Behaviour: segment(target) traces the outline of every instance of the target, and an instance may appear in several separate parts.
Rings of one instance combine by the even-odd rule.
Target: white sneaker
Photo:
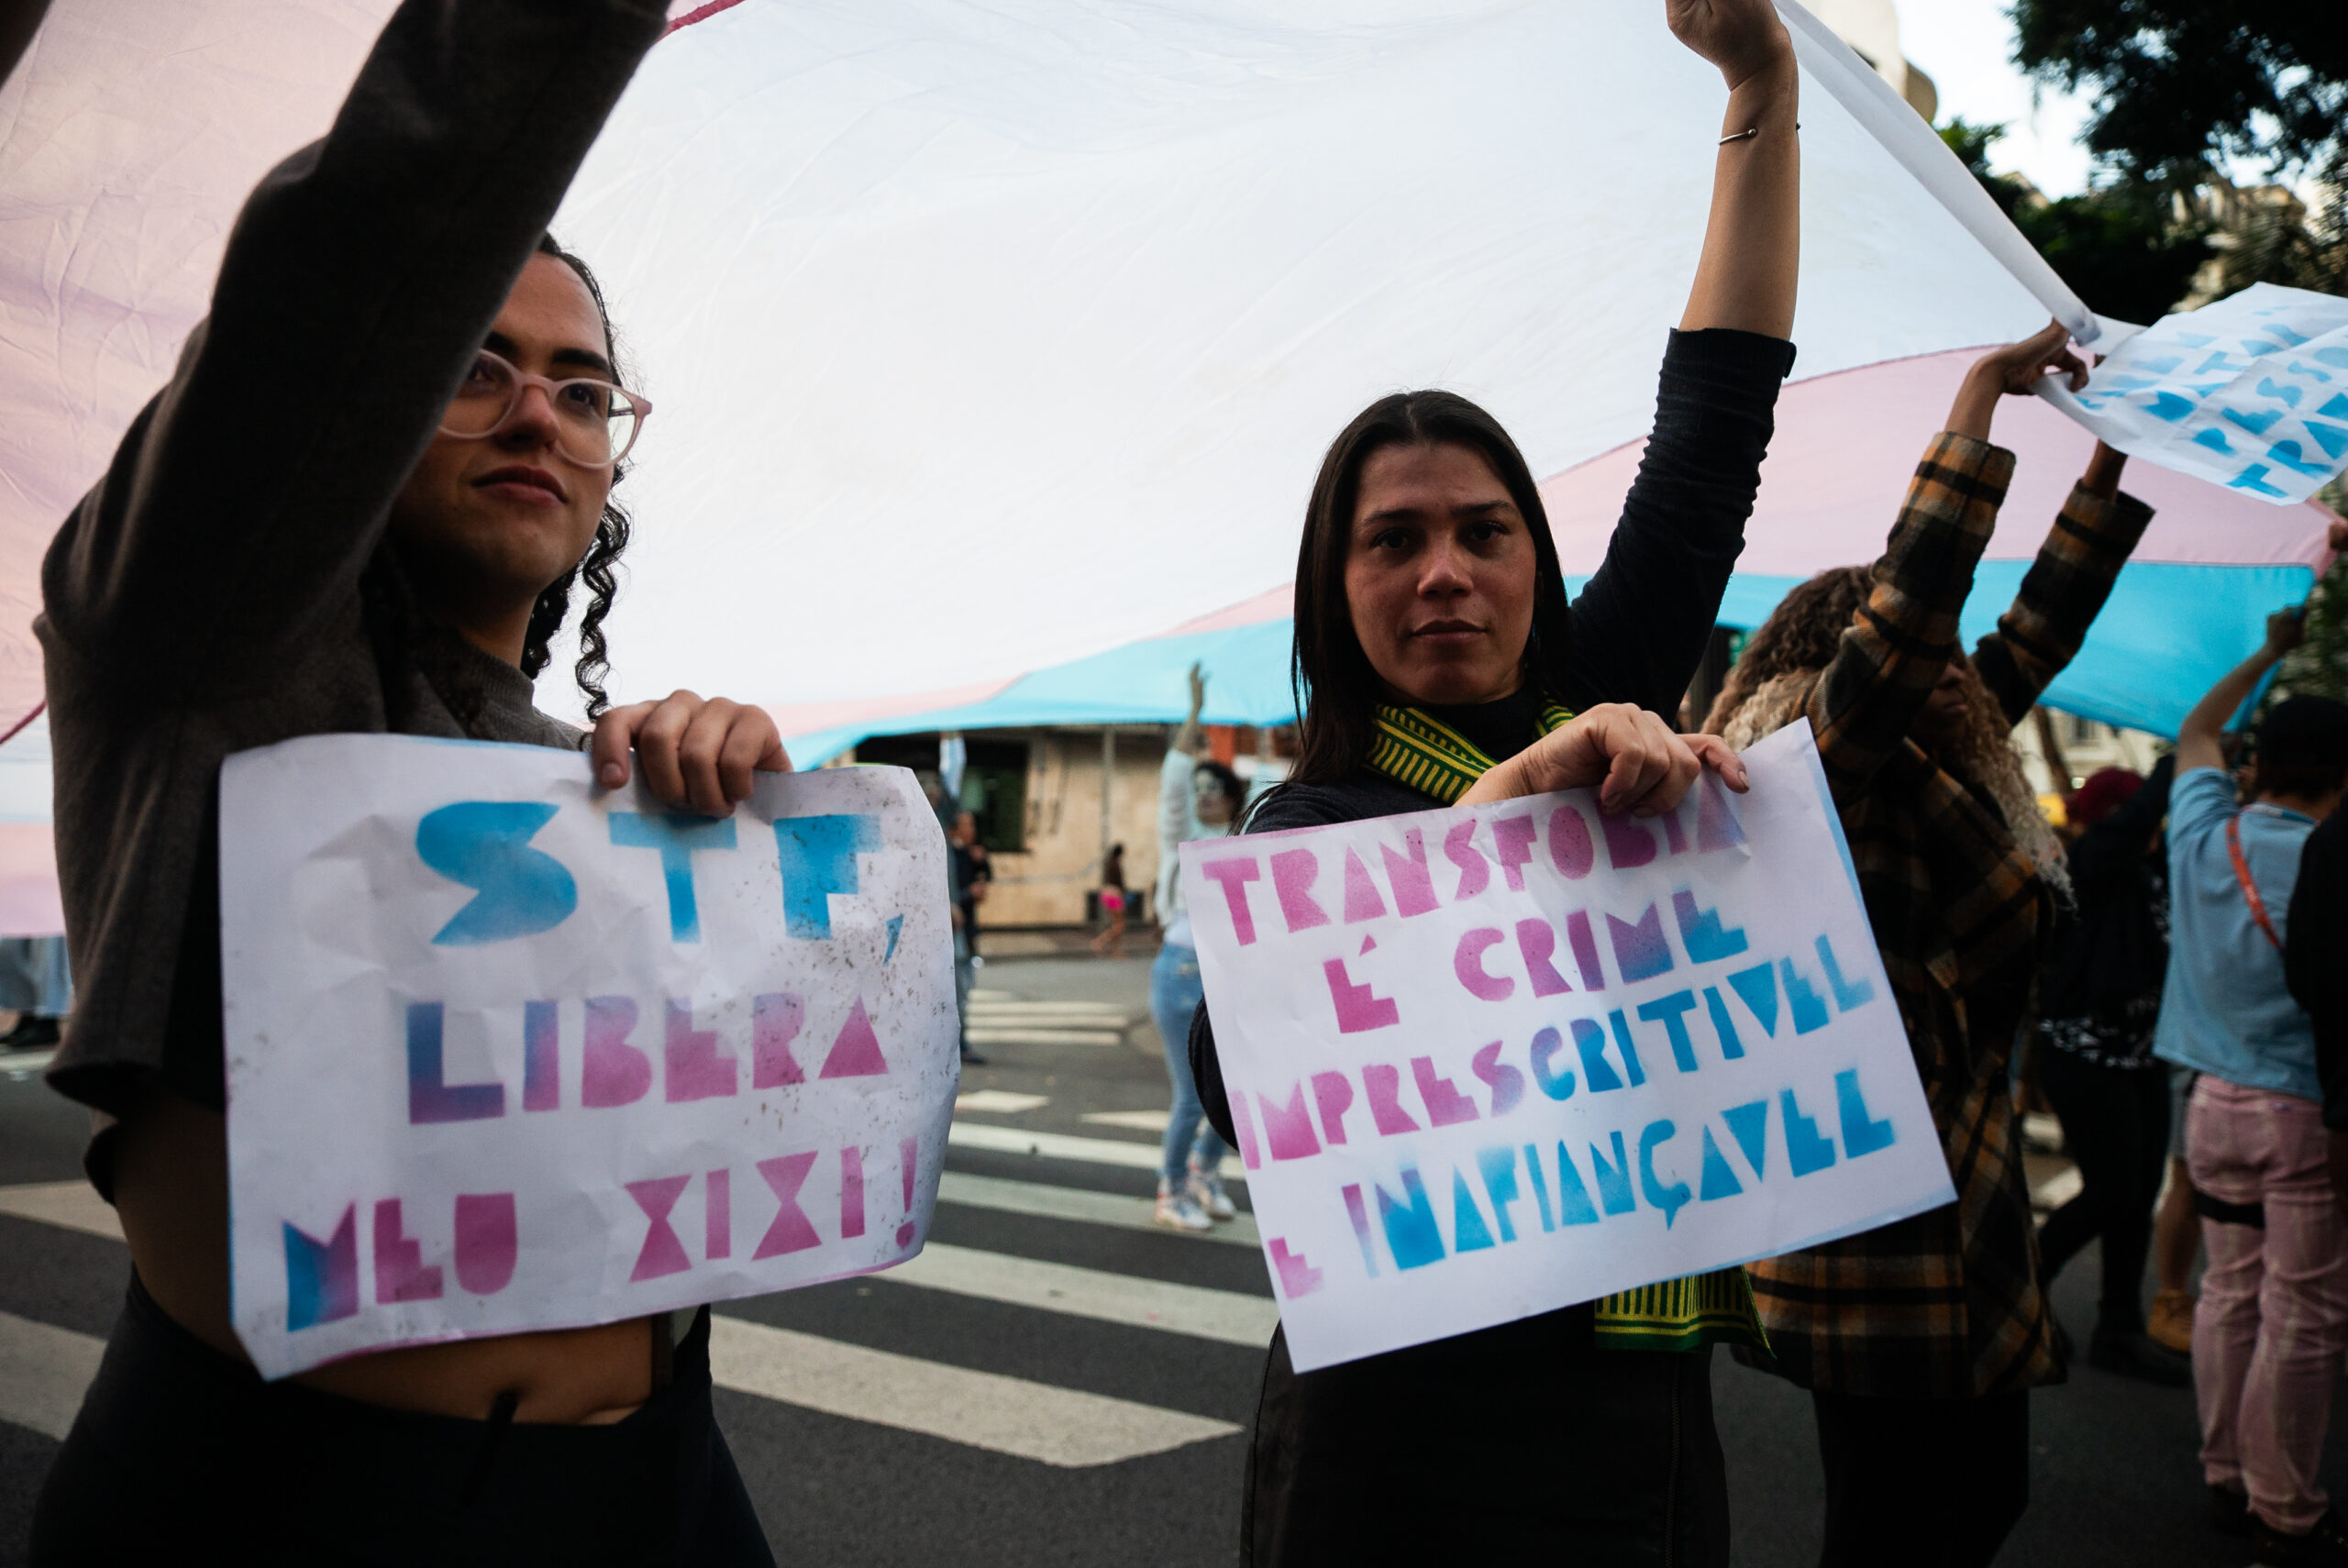
[[[1198,1232],[1212,1230],[1213,1222],[1188,1191],[1175,1192],[1170,1184],[1161,1177],[1153,1217],[1155,1223],[1188,1231]]]
[[[1192,1162],[1188,1168],[1187,1194],[1213,1220],[1229,1221],[1236,1216],[1235,1207],[1227,1194],[1220,1176],[1204,1171],[1199,1164]]]

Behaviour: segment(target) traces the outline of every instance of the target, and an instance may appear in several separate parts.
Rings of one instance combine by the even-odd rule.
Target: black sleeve
[[[190,337],[171,382],[138,415],[104,477],[61,530],[43,564],[45,606],[52,629],[87,660],[156,686],[159,709],[230,668],[268,668],[287,659],[352,589],[386,524],[391,504],[619,94],[665,23],[664,0],[407,0],[385,26],[327,137],[280,164],[249,196],[230,235],[206,319]]]
[[[2132,866],[2142,857],[2165,813],[2176,758],[2173,752],[2160,758],[2142,786],[2102,821],[2080,835],[2066,852],[2074,882],[2085,886]]]
[[[2313,1021],[2319,1075],[2323,1089],[2323,1121],[2328,1128],[2348,1132],[2348,817],[2337,812],[2308,838],[2287,917],[2285,960],[2287,985]]]
[[[1237,1147],[1237,1138],[1215,1046],[1208,1005],[1203,1000],[1194,1012],[1187,1049],[1195,1086],[1209,1121],[1226,1144]]]
[[[1654,428],[1604,560],[1573,606],[1573,690],[1559,695],[1576,710],[1601,701],[1632,701],[1671,718],[1696,671],[1714,624],[1757,491],[1758,470],[1772,433],[1775,400],[1795,356],[1790,342],[1728,328],[1671,333],[1662,369]]]

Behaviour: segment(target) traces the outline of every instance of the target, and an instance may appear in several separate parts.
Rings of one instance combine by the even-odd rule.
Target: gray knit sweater
[[[387,26],[327,137],[281,164],[251,194],[231,235],[206,322],[192,336],[170,384],[140,413],[101,480],[64,524],[44,563],[42,639],[54,750],[58,858],[78,1001],[49,1081],[66,1094],[118,1115],[157,1089],[222,1106],[216,812],[219,764],[230,753],[313,733],[385,732],[578,746],[579,734],[535,712],[522,674],[420,617],[383,540],[389,508],[617,96],[664,24],[663,0],[407,0]]]

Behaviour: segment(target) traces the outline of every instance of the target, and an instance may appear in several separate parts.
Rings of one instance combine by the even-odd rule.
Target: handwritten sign
[[[609,1321],[881,1269],[917,1253],[928,1230],[958,1070],[944,845],[910,773],[884,767],[768,777],[729,819],[670,813],[639,789],[597,790],[584,756],[537,748],[376,735],[319,735],[235,756],[223,767],[220,842],[234,1324],[255,1364],[270,1378],[393,1345]]]
[[[1708,776],[1674,815],[1647,821],[1601,816],[1589,790],[1180,846],[1205,987],[1254,1205],[1296,1367],[1305,1371],[1829,1240],[1952,1201],[1955,1196],[1806,723],[1783,730],[1745,752],[1752,793],[1735,797]]]

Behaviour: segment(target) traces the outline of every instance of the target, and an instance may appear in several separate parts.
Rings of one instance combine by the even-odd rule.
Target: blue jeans
[[[1164,1044],[1173,1099],[1162,1152],[1161,1176],[1178,1187],[1186,1179],[1186,1165],[1193,1154],[1203,1170],[1213,1175],[1226,1152],[1226,1145],[1207,1121],[1190,1066],[1188,1045],[1192,1019],[1203,998],[1197,952],[1189,945],[1163,944],[1151,969],[1151,1011]]]

